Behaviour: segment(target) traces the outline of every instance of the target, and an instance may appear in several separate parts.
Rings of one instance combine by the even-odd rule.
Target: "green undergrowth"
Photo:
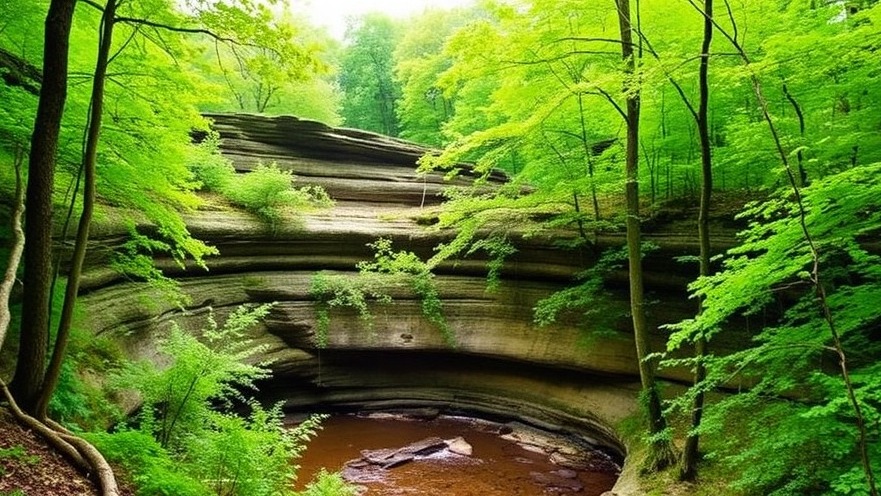
[[[740,492],[731,487],[731,482],[737,475],[737,467],[726,466],[714,455],[724,438],[714,436],[705,436],[701,438],[701,460],[699,464],[699,478],[693,482],[684,482],[679,480],[679,466],[674,466],[659,472],[648,472],[642,469],[646,466],[650,440],[646,433],[647,420],[643,408],[640,411],[624,419],[616,425],[616,430],[627,450],[626,466],[622,475],[629,489],[639,489],[639,494],[650,496],[759,496],[759,493]],[[672,436],[676,448],[681,450],[691,417],[681,412],[671,412],[667,417],[670,426],[666,435]],[[733,436],[740,431],[732,429],[728,431]]]
[[[456,342],[454,333],[446,320],[440,295],[430,266],[411,251],[394,251],[391,240],[381,239],[368,245],[375,251],[373,261],[364,261],[357,264],[358,274],[334,274],[324,271],[316,273],[313,277],[310,293],[317,302],[317,343],[319,347],[327,347],[332,308],[347,308],[356,311],[364,328],[374,336],[374,314],[370,306],[390,304],[393,299],[390,293],[394,288],[406,288],[418,297],[423,316],[439,330],[446,345],[455,346]]]
[[[638,488],[640,494],[652,496],[794,496],[835,494],[861,496],[868,494],[858,466],[849,471],[842,470],[842,463],[847,460],[835,447],[840,445],[847,456],[852,450],[851,434],[842,431],[838,436],[829,436],[828,421],[808,413],[809,405],[789,399],[764,398],[761,402],[743,399],[744,394],[711,393],[707,399],[701,432],[700,457],[697,480],[690,482],[679,481],[679,466],[674,466],[659,472],[644,472],[650,439],[646,434],[647,421],[642,410],[619,422],[615,428],[627,450],[626,467],[622,475],[623,483],[628,489]],[[675,403],[682,393],[679,386],[668,385],[666,389],[668,432],[680,453],[691,424],[690,412]]]
[[[350,496],[353,490],[335,475],[323,473],[312,484],[320,489],[298,493],[293,490],[297,469],[296,459],[301,456],[308,442],[319,430],[323,416],[313,416],[293,428],[285,424],[280,404],[265,406],[252,397],[258,381],[271,375],[266,363],[252,363],[266,349],[253,346],[247,338],[249,330],[267,314],[271,305],[242,307],[231,313],[221,326],[210,312],[202,331],[190,334],[177,325],[172,326],[167,336],[159,341],[158,350],[167,367],[160,369],[153,363],[126,363],[111,376],[114,389],[136,393],[144,402],[138,414],[117,426],[113,432],[95,432],[85,434],[111,462],[120,465],[136,487],[138,496],[210,496],[295,496],[299,495]]]
[[[191,162],[190,167],[202,190],[218,193],[234,204],[257,216],[274,230],[280,227],[281,223],[287,220],[296,220],[297,215],[303,211],[333,206],[333,202],[326,192],[319,186],[307,186],[297,187],[291,186],[295,179],[291,172],[281,169],[275,164],[259,164],[251,171],[245,174],[237,174],[233,164],[219,153],[219,138],[216,133],[212,133],[198,146],[198,150]]]

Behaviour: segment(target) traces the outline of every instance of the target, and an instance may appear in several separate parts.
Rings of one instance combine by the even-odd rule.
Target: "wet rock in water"
[[[574,492],[580,492],[584,489],[584,485],[576,479],[564,477],[554,473],[531,472],[530,474],[534,482],[545,487],[545,488],[559,490]]]
[[[592,463],[592,457],[588,455],[571,454],[559,452],[555,452],[550,455],[549,460],[554,464],[568,469],[577,470],[593,470]]]
[[[473,448],[464,438],[460,436],[449,440],[446,440],[447,448],[450,452],[461,455],[466,456],[471,456],[473,452]]]
[[[368,464],[356,467],[349,464],[360,460],[353,460],[344,465],[341,471],[342,478],[349,483],[358,484],[364,484],[371,483],[383,480],[385,471],[381,467]]]
[[[544,454],[550,453],[557,450],[558,440],[547,433],[517,422],[512,422],[507,425],[511,430],[511,432],[501,435],[501,438],[518,444],[525,449],[532,452]]]
[[[382,465],[382,469],[388,469],[403,465],[412,461],[415,459],[415,455],[407,453],[409,454],[397,454]]]
[[[573,479],[577,478],[578,473],[574,470],[564,468],[564,469],[555,470],[550,472],[552,474],[568,479]]]
[[[363,460],[370,464],[377,465],[383,465],[397,454],[399,450],[393,449],[379,449],[375,450],[361,450],[362,460]]]
[[[447,448],[447,443],[443,440],[437,437],[431,437],[411,444],[401,449],[401,452],[411,453],[417,456],[426,456],[437,452]]]
[[[522,443],[517,443],[521,448],[527,451],[539,454],[547,455],[547,451],[543,447],[534,445],[529,443],[525,443],[521,442]]]
[[[393,468],[407,463],[414,460],[418,456],[427,456],[447,448],[447,443],[443,440],[437,437],[430,437],[398,449],[391,449],[361,450],[362,459],[348,462],[346,466],[352,468],[364,467],[364,463],[379,466],[385,469]]]

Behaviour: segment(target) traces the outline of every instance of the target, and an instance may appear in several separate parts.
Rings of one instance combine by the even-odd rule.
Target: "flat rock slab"
[[[395,449],[388,449],[366,450],[361,451],[362,459],[347,462],[347,466],[354,468],[361,467],[365,464],[376,465],[386,469],[391,468],[405,464],[413,460],[419,456],[427,456],[445,449],[448,447],[447,442],[437,437],[431,437],[410,444],[401,448]]]

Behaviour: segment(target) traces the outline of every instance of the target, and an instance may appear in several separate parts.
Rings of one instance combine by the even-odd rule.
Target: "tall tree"
[[[443,133],[444,124],[453,115],[454,101],[438,83],[438,76],[450,67],[452,60],[444,51],[444,46],[451,35],[476,16],[473,12],[459,9],[445,10],[436,9],[427,11],[407,23],[402,36],[395,49],[395,76],[401,87],[401,95],[396,108],[401,128],[401,137],[431,146],[441,146],[446,140]]]
[[[9,302],[16,279],[17,274],[24,248],[24,234],[22,224],[22,218],[24,214],[24,185],[22,175],[23,150],[19,146],[14,157],[15,181],[15,190],[13,201],[12,212],[10,216],[10,226],[12,234],[10,252],[7,258],[7,266],[0,284],[0,348],[4,344],[11,317],[11,312]]]
[[[712,173],[712,154],[708,115],[709,101],[709,68],[710,50],[713,32],[713,0],[704,0],[703,40],[701,48],[699,76],[699,103],[696,118],[700,143],[701,159],[701,189],[698,222],[700,276],[705,277],[711,274],[709,217],[713,186]],[[699,442],[700,436],[698,432],[702,419],[704,402],[704,392],[699,389],[696,394],[692,408],[692,423],[683,450],[680,469],[680,479],[692,480],[696,477],[699,454]],[[705,337],[697,336],[695,343],[695,372],[694,385],[700,385],[706,377],[706,368],[703,362],[706,353],[707,341]]]
[[[622,56],[626,78],[625,83],[626,105],[625,121],[627,130],[625,166],[626,172],[625,196],[626,208],[626,233],[629,271],[630,301],[635,344],[644,400],[646,404],[651,438],[647,462],[645,468],[652,471],[662,469],[675,462],[675,455],[670,440],[665,434],[667,427],[656,382],[656,360],[650,358],[649,332],[646,318],[644,295],[639,197],[639,152],[640,86],[637,71],[637,59],[641,54],[635,50],[630,4],[630,0],[615,0],[618,16]]]
[[[831,349],[837,357],[844,390],[851,407],[858,435],[856,440],[867,487],[871,496],[879,496],[879,491],[876,485],[869,445],[869,437],[867,424],[860,398],[856,394],[857,388],[854,383],[840,331],[830,305],[825,281],[821,272],[821,265],[823,261],[820,250],[808,225],[808,212],[797,175],[790,163],[789,154],[785,149],[778,129],[775,123],[758,74],[751,71],[748,76],[762,113],[763,120],[767,125],[792,193],[802,236],[807,246],[810,259],[810,270],[808,278],[816,296],[816,304],[831,338]],[[749,68],[752,61],[737,37],[737,26],[733,18],[734,28],[733,34],[727,31],[714,21],[711,15],[704,11],[703,15],[729,41],[745,65]],[[694,5],[694,0],[688,0]]]
[[[400,87],[393,74],[394,61],[393,56],[394,48],[399,36],[399,27],[388,17],[378,14],[369,14],[353,21],[346,34],[347,46],[342,58],[339,80],[344,96],[341,113],[346,126],[373,131],[392,136],[397,136],[399,132],[399,124],[396,109],[397,101],[400,96]]]
[[[21,340],[16,371],[11,387],[25,411],[34,411],[43,382],[50,322],[50,298],[52,275],[52,232],[54,176],[59,134],[67,95],[69,40],[76,0],[51,0],[45,23],[45,39],[43,59],[43,79],[31,143],[28,168],[28,183],[26,197],[27,208],[25,216],[24,287],[22,310]]]
[[[86,134],[85,150],[82,166],[84,176],[83,191],[83,203],[69,270],[63,305],[50,361],[44,379],[34,413],[37,418],[44,419],[48,417],[48,407],[57,386],[69,339],[80,281],[96,199],[97,167],[98,149],[104,105],[104,90],[107,79],[107,70],[113,44],[113,30],[116,19],[117,0],[108,0],[104,7],[101,24],[96,64],[94,74],[91,101]]]

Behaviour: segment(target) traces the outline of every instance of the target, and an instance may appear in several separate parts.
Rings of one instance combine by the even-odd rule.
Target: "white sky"
[[[347,17],[373,12],[381,12],[393,18],[405,18],[423,11],[429,7],[450,8],[473,3],[473,0],[286,0],[293,12],[305,14],[315,25],[327,27],[330,34],[341,41],[345,32]]]

